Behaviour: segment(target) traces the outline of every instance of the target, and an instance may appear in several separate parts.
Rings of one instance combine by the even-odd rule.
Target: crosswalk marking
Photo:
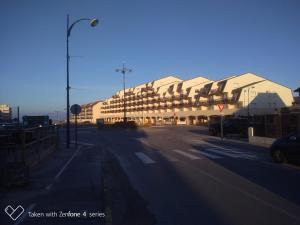
[[[201,158],[188,153],[180,150],[174,149],[176,150],[172,150],[175,152],[179,154],[187,157],[193,160],[196,159],[201,159]]]
[[[152,164],[156,162],[150,158],[142,152],[135,152],[136,155],[143,163],[148,164]]]
[[[217,148],[218,147],[212,148],[208,148],[203,146],[199,146],[203,148],[203,150],[210,151],[219,154],[235,158],[241,158],[252,159],[256,159],[257,157],[251,154],[247,153],[245,153],[229,149]]]
[[[213,146],[212,150],[213,149],[221,149],[225,151],[226,152],[236,154],[242,155],[248,157],[256,158],[257,157],[252,154],[247,152],[240,151],[235,149],[230,148],[226,148],[224,147],[211,144],[210,146]]]
[[[174,157],[169,155],[164,152],[160,151],[158,151],[158,153],[169,161],[175,162],[179,160]]]
[[[203,147],[202,148],[207,150],[211,149],[216,150],[223,150],[220,154],[224,153],[228,153],[228,156],[238,158],[238,155],[240,158],[253,159],[257,159],[257,155],[256,157],[252,152],[239,151],[241,150],[234,148],[230,148],[213,144],[208,142],[196,140],[199,145],[199,147]],[[235,154],[236,156],[236,157],[234,156]],[[196,142],[195,140],[194,142]],[[230,154],[232,155],[229,155]]]
[[[203,149],[206,151],[212,152],[222,155],[231,157],[236,158],[240,158],[242,157],[236,154],[229,153],[227,152],[221,151],[215,148],[209,148],[207,149]]]
[[[189,151],[197,153],[213,159],[223,158],[221,156],[217,156],[212,154],[206,153],[205,152],[194,149],[189,149]]]

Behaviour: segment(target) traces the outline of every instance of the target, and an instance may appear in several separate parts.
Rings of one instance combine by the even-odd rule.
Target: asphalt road
[[[249,145],[241,141],[221,141],[217,138],[208,136],[206,128],[193,126],[171,127],[166,126],[147,128],[135,130],[104,130],[100,131],[92,127],[80,128],[78,136],[80,146],[79,150],[72,149],[60,151],[42,165],[41,169],[32,174],[32,184],[27,190],[15,190],[7,194],[1,201],[1,209],[7,204],[22,204],[26,211],[74,210],[100,211],[104,209],[99,191],[101,187],[101,150],[109,151],[115,155],[137,193],[146,201],[149,210],[155,217],[158,225],[204,225],[208,224],[233,225],[287,225],[300,224],[300,170],[298,166],[292,165],[279,165],[272,162],[267,149]],[[100,219],[84,220],[39,220],[25,217],[13,222],[2,212],[0,219],[1,224],[101,224]]]
[[[132,131],[117,130],[105,131],[86,130],[79,133],[81,142],[97,143],[114,154],[118,159],[129,178],[133,186],[148,203],[149,210],[154,214],[159,225],[227,224],[252,225],[285,225],[300,224],[300,171],[297,166],[289,165],[278,165],[272,162],[269,156],[269,152],[265,148],[255,147],[242,142],[221,141],[217,138],[209,137],[205,128],[192,126],[186,127],[155,127]]]

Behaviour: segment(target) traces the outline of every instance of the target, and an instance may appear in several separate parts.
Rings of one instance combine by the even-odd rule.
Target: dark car
[[[248,128],[250,125],[247,119],[234,118],[230,118],[228,119],[224,119],[223,122],[223,134],[224,136],[228,134],[238,134],[244,137],[246,137],[248,133]],[[216,122],[209,124],[209,134],[215,136],[220,136],[221,132],[221,122],[219,121],[217,122]]]
[[[275,162],[279,163],[292,162],[300,162],[300,131],[298,131],[285,136],[278,139],[272,144],[270,148],[270,152],[271,156]]]

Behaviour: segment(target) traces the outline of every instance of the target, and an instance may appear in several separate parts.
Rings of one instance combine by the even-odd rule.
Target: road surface
[[[115,157],[127,176],[132,186],[144,201],[149,211],[155,218],[156,225],[212,225],[287,225],[300,224],[300,168],[295,165],[279,165],[272,162],[267,149],[253,146],[241,141],[227,141],[221,142],[218,138],[208,136],[206,127],[184,126],[179,127],[167,126],[164,127],[154,127],[135,130],[110,129],[100,131],[93,127],[79,128],[79,150],[72,149],[59,152],[41,167],[40,171],[35,172],[32,176],[33,180],[28,190],[16,190],[8,194],[1,202],[1,207],[10,202],[24,204],[26,210],[48,211],[52,209],[99,211],[103,210],[103,202],[100,193],[101,187],[101,151],[111,152]],[[34,220],[27,217],[13,223],[7,218],[1,217],[1,224],[34,224]],[[61,224],[99,224],[99,220],[78,221],[66,220]],[[56,220],[43,220],[43,224],[58,224]],[[144,223],[140,221],[134,224],[155,224],[145,219]],[[140,219],[144,215],[136,215]],[[132,200],[131,205],[138,201]],[[114,202],[117,207],[118,202]]]

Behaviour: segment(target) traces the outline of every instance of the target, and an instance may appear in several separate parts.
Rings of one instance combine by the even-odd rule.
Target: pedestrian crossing
[[[172,150],[175,152],[188,158],[193,160],[197,159],[201,159],[201,158],[188,153],[180,150]]]
[[[135,152],[136,156],[145,164],[152,164],[156,162],[153,160],[145,154],[142,152]]]
[[[189,151],[199,154],[200,154],[209,158],[216,159],[222,158],[223,157],[215,155],[208,153],[202,152],[198,150],[194,149],[189,149]]]
[[[197,148],[183,149],[178,149],[159,151],[157,150],[149,152],[135,152],[136,157],[144,164],[154,164],[163,159],[172,162],[179,162],[185,160],[201,160],[207,158],[207,159],[218,160],[225,158],[238,159],[256,160],[257,156],[253,153],[249,152],[240,151],[226,147],[216,145],[208,143],[209,144],[197,146]]]

